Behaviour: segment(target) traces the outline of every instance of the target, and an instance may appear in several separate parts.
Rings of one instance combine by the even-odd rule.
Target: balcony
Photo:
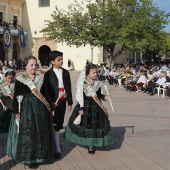
[[[13,36],[19,36],[19,31],[20,29],[12,27],[8,29],[10,29],[10,35]],[[2,26],[0,26],[0,34],[4,34],[4,27]],[[24,37],[27,37],[28,35],[28,34],[27,30],[23,30],[24,32]]]

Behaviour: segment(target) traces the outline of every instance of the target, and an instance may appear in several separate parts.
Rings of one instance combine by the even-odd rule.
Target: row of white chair
[[[164,87],[160,87],[160,85],[153,90],[156,90],[157,88],[158,97],[160,94],[162,90],[162,95],[163,93],[162,97],[166,97],[165,96],[167,90],[167,86],[168,88],[170,86],[170,82],[166,82],[163,86]]]

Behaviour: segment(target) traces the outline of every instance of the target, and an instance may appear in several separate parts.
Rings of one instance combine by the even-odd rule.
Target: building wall
[[[0,3],[0,12],[4,13],[3,14],[3,21],[7,22],[12,24],[14,22],[13,20],[13,16],[17,16],[18,22],[17,24],[22,26],[22,14],[23,10],[22,9],[23,5],[25,2],[25,0],[1,0]],[[4,49],[5,51],[5,58],[9,60],[12,59],[13,53],[13,44],[16,43],[17,43],[19,48],[17,49],[18,51],[17,50],[18,56],[18,60],[22,54],[24,50],[19,47],[19,37],[17,36],[12,36],[11,39],[11,45],[9,49]],[[1,43],[4,43],[4,36],[2,35],[0,35],[0,39]]]
[[[49,46],[51,50],[58,50],[63,52],[64,54],[64,62],[63,67],[67,68],[67,63],[69,58],[73,61],[75,69],[77,70],[81,70],[85,65],[85,63],[87,59],[91,60],[92,55],[92,51],[89,45],[82,47],[77,48],[74,46],[70,47],[64,43],[65,44],[57,43],[55,40],[46,42],[45,40],[44,42],[45,35],[39,31],[45,27],[45,20],[50,20],[52,12],[55,10],[55,6],[58,6],[58,8],[66,9],[69,4],[74,2],[74,0],[65,1],[61,0],[51,0],[50,3],[50,7],[39,7],[39,0],[26,0],[26,2],[23,7],[23,23],[24,29],[27,29],[28,33],[28,38],[27,36],[26,43],[27,47],[24,51],[24,56],[31,55],[31,54],[38,58],[38,52],[39,48],[43,45],[47,45]],[[103,62],[103,52],[102,48],[95,47],[93,50],[93,63],[97,64]]]
[[[77,70],[81,70],[85,64],[87,59],[92,60],[93,55],[93,63],[98,64],[103,62],[103,48],[96,47],[93,49],[88,45],[84,47],[80,47],[78,48],[74,46],[71,47],[65,44],[58,43],[54,40],[50,41],[46,41],[46,36],[44,33],[40,33],[40,30],[46,26],[44,20],[51,20],[51,15],[55,10],[55,6],[58,6],[59,9],[67,10],[67,8],[70,3],[74,3],[74,0],[65,1],[61,0],[50,0],[50,7],[39,7],[39,0],[0,0],[0,12],[3,12],[3,20],[9,22],[13,22],[13,15],[18,16],[18,24],[22,26],[23,29],[28,31],[28,35],[26,39],[26,48],[20,48],[19,56],[23,61],[26,56],[30,55],[34,55],[38,60],[39,50],[41,46],[46,45],[52,50],[58,50],[64,52],[64,67],[67,68],[68,59],[71,59],[74,64],[74,68]],[[123,52],[115,61],[118,63],[123,63],[126,58],[134,58],[134,52],[127,53]],[[5,51],[6,57],[11,60],[13,50],[12,48],[14,43],[17,42],[19,43],[19,39],[17,37],[13,37],[12,40],[11,48]],[[0,35],[0,41],[3,42],[3,36]],[[116,52],[120,49],[116,47],[115,52]]]
[[[18,24],[21,25],[22,25],[22,5],[24,4],[24,0],[1,0],[0,3],[0,12],[3,12],[3,21],[10,22],[8,23],[13,23],[13,16],[17,16],[18,18]]]

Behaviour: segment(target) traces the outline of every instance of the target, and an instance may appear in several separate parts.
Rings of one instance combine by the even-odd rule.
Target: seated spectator
[[[125,72],[124,73],[122,76],[121,83],[124,88],[126,87],[126,83],[125,82],[127,77],[132,76],[133,76],[132,72],[131,72],[128,70]]]
[[[143,87],[144,87],[143,93],[144,92],[145,94],[148,90],[148,83],[151,81],[155,82],[156,81],[155,77],[156,79],[156,75],[152,73],[156,72],[155,71],[149,70],[147,74],[147,76],[148,78],[146,83],[145,83]]]
[[[164,83],[165,85],[166,80],[165,75],[161,73],[159,76],[158,80],[156,82],[152,81],[151,80],[148,84],[148,89],[150,96],[153,95],[154,95],[154,91],[155,87],[160,87],[158,86],[163,87]]]
[[[161,70],[166,71],[170,70],[169,69],[165,63],[160,69]]]
[[[137,90],[136,92],[138,92],[142,90],[140,89],[144,87],[143,86],[147,81],[147,73],[148,72],[144,71],[140,73],[142,74],[141,75],[138,80],[135,86]]]

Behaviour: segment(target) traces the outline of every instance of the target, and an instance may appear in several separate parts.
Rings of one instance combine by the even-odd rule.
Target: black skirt
[[[8,132],[9,127],[11,119],[12,114],[11,103],[12,105],[12,100],[11,98],[7,96],[3,96],[1,99],[3,103],[6,107],[6,109],[3,108],[2,104],[0,104],[0,133],[3,133]]]
[[[76,105],[70,118],[64,135],[65,139],[78,144],[88,146],[95,146],[99,147],[111,145],[114,143],[113,137],[110,125],[107,117],[105,113],[101,108],[94,100],[92,97],[84,97],[84,113],[81,117],[81,121],[80,125],[77,125],[73,124],[74,121],[79,114],[80,105],[78,104]]]
[[[9,156],[12,156],[15,161],[26,164],[39,163],[41,163],[46,162],[49,157],[53,156],[54,152],[55,152],[54,143],[54,131],[53,127],[50,113],[45,105],[36,97],[31,93],[27,93],[29,94],[24,94],[24,97],[22,102],[21,105],[20,122],[19,127],[18,139],[12,139],[13,137],[14,136],[10,133],[14,133],[13,130],[12,123],[9,132],[10,136],[9,134],[8,138],[7,153]],[[18,140],[19,141],[15,142],[17,146],[15,146],[16,150],[16,154],[15,157],[11,155],[10,151],[13,147],[11,142],[14,140]]]

